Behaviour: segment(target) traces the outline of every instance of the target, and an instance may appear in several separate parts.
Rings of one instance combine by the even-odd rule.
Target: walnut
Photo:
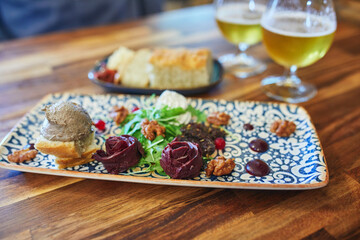
[[[154,120],[150,121],[148,119],[144,119],[141,123],[141,132],[145,137],[151,141],[155,139],[157,135],[158,136],[160,135],[164,137],[165,137],[165,127],[158,124],[158,122]]]
[[[208,164],[206,170],[206,176],[209,177],[212,175],[219,176],[226,175],[232,172],[232,171],[235,167],[235,164],[234,159],[226,159],[226,158],[222,156],[219,156],[214,159],[211,160]]]
[[[212,112],[207,118],[207,122],[218,126],[223,125],[227,125],[229,123],[230,117],[229,115],[223,112]]]
[[[35,157],[36,157],[37,153],[38,153],[37,150],[31,150],[28,148],[29,149],[17,150],[13,152],[15,153],[8,155],[8,161],[17,163],[21,163],[25,161],[29,160]]]
[[[270,131],[274,133],[278,136],[283,137],[288,137],[295,131],[296,127],[295,123],[291,121],[283,120],[276,120],[272,125],[270,129]]]
[[[119,107],[114,105],[113,110],[110,114],[110,117],[118,124],[122,123],[126,118],[129,113],[128,109],[123,106]]]

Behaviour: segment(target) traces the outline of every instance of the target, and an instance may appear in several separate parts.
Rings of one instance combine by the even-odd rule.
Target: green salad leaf
[[[190,105],[189,104],[186,110],[191,113],[191,114],[194,118],[195,116],[197,120],[197,122],[205,122],[207,118],[206,114],[203,112],[199,110],[194,108]]]
[[[154,107],[149,107],[142,109],[140,109],[135,112],[128,115],[121,127],[121,134],[131,135],[137,138],[142,145],[144,149],[145,153],[145,157],[142,157],[139,162],[134,168],[139,166],[146,167],[146,171],[156,171],[158,174],[166,176],[165,172],[160,165],[160,161],[162,152],[166,145],[172,141],[176,136],[181,135],[181,124],[176,120],[178,116],[188,111],[180,107],[176,108],[170,108],[167,106],[158,109]],[[141,132],[141,122],[145,119],[152,120],[156,120],[158,123],[166,128],[165,137],[161,136],[157,136],[153,141],[146,139]]]
[[[194,108],[190,105],[186,109],[180,108],[182,107],[172,108],[165,106],[158,108],[152,106],[151,103],[156,95],[152,95],[144,104],[143,108],[129,114],[121,125],[121,135],[125,134],[133,136],[137,138],[144,148],[145,156],[141,158],[138,164],[131,169],[138,167],[144,167],[146,168],[139,172],[145,172],[156,171],[159,175],[167,176],[160,164],[161,155],[164,148],[177,136],[181,135],[182,133],[180,129],[183,126],[177,120],[178,116],[187,112],[189,112],[197,122],[205,122],[207,116],[201,111]],[[153,141],[146,139],[141,132],[141,122],[145,119],[152,120],[156,120],[158,123],[166,128],[165,137],[161,136],[157,136]]]

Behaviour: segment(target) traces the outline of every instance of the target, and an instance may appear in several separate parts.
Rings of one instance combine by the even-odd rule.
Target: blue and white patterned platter
[[[40,127],[44,119],[44,114],[41,110],[43,105],[63,100],[69,100],[81,104],[89,113],[93,120],[100,119],[105,120],[107,128],[105,132],[96,135],[96,143],[100,146],[104,146],[104,136],[119,134],[120,129],[108,118],[108,114],[114,105],[123,105],[130,109],[135,106],[143,106],[148,97],[144,96],[116,95],[80,95],[68,93],[60,93],[47,96],[15,126],[12,130],[3,140],[0,145],[0,167],[20,171],[74,177],[156,184],[205,187],[251,189],[310,189],[323,187],[327,185],[329,176],[325,159],[316,131],[306,111],[301,107],[296,105],[281,103],[247,102],[218,100],[188,99],[189,103],[194,107],[208,113],[216,111],[222,111],[228,113],[232,118],[226,129],[231,132],[231,136],[226,136],[226,149],[214,153],[214,156],[223,155],[227,158],[235,158],[236,167],[231,174],[224,176],[207,178],[204,171],[199,176],[190,180],[170,179],[155,173],[134,173],[142,170],[140,168],[116,175],[108,174],[100,162],[95,161],[63,170],[59,170],[54,162],[54,157],[39,153],[33,160],[18,164],[8,162],[7,156],[16,150],[20,150],[29,143],[34,143],[40,132]],[[269,131],[271,124],[278,119],[286,119],[294,122],[298,128],[289,138],[280,138]],[[263,177],[252,176],[245,171],[246,162],[254,159],[260,159],[266,162],[271,169],[269,174]],[[269,150],[263,153],[254,152],[248,147],[249,142],[257,138],[264,139],[269,145]],[[242,128],[245,123],[251,123],[255,130],[247,131]]]

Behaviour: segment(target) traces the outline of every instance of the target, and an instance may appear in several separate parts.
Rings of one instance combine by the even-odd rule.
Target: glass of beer
[[[270,0],[267,8],[261,19],[261,24],[263,36],[263,43],[270,57],[276,62],[286,68],[286,70],[283,76],[271,76],[262,80],[262,88],[267,95],[275,99],[293,103],[297,103],[307,101],[316,95],[316,89],[314,85],[308,83],[302,82],[296,74],[296,70],[301,67],[305,67],[314,63],[323,57],[329,49],[333,39],[337,24],[334,8],[331,0]]]
[[[218,58],[227,71],[240,78],[244,78],[258,74],[262,72],[266,69],[266,65],[262,62],[247,54],[246,51],[250,46],[260,43],[262,38],[260,22],[262,14],[266,10],[265,0],[215,0],[216,12],[216,22],[223,36],[231,43],[237,46],[239,50],[238,53],[224,55]]]

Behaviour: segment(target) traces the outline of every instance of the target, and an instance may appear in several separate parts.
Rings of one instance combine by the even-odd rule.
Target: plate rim
[[[221,188],[242,189],[267,190],[306,190],[315,189],[327,186],[329,182],[329,172],[325,154],[317,131],[307,110],[302,106],[296,104],[272,101],[245,101],[220,99],[213,98],[209,99],[186,97],[192,99],[218,101],[250,103],[267,104],[276,104],[296,107],[302,110],[307,116],[310,121],[311,126],[314,130],[315,137],[319,140],[320,152],[323,156],[326,173],[325,178],[323,181],[315,183],[297,184],[278,184],[256,183],[219,182],[215,181],[200,181],[188,179],[184,180],[180,179],[173,179],[153,178],[137,176],[118,175],[99,173],[94,173],[56,169],[41,168],[37,167],[25,166],[12,163],[8,163],[0,162],[0,167],[6,169],[33,173],[53,175],[69,177],[74,177],[87,179],[106,180],[139,183],[165,185],[179,186],[196,187]],[[53,96],[58,95],[63,95],[68,94],[72,96],[98,96],[114,95],[126,97],[127,96],[131,97],[131,94],[119,94],[113,93],[99,94],[89,94],[75,93],[66,91],[64,92],[56,92],[47,94],[18,121],[5,136],[0,142],[0,148],[11,135],[11,134],[26,118],[33,111]],[[141,95],[135,97],[146,96],[148,95]]]
[[[328,184],[328,177],[325,181],[317,183],[299,184],[270,184],[248,183],[202,181],[191,180],[173,179],[153,178],[137,176],[117,175],[112,174],[94,173],[54,169],[25,166],[6,163],[1,162],[0,167],[6,169],[20,171],[25,172],[59,176],[71,177],[88,179],[117,181],[124,182],[139,183],[163,185],[195,187],[221,188],[242,189],[267,190],[296,190],[315,189],[319,188],[324,187]]]

